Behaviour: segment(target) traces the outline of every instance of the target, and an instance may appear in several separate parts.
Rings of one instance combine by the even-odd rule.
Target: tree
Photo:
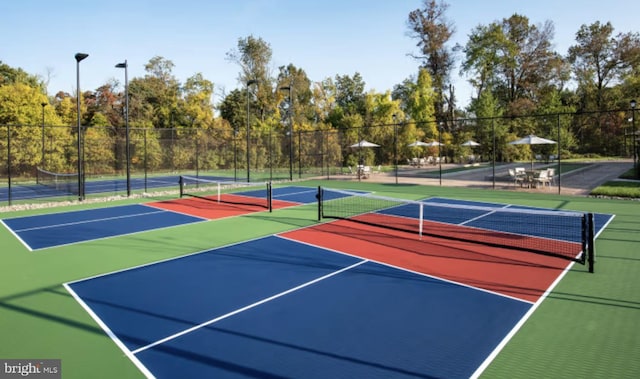
[[[292,64],[279,67],[279,73],[276,81],[279,89],[286,87],[291,87],[291,94],[293,98],[292,105],[293,105],[292,116],[294,119],[294,125],[301,125],[306,122],[315,120],[316,113],[312,105],[313,94],[311,88],[311,82],[307,76],[306,72]],[[280,91],[280,96],[276,96],[281,100],[284,96],[288,96],[288,92]],[[283,116],[285,115],[281,112]]]
[[[555,28],[550,20],[540,25],[531,25],[527,17],[515,14],[507,19],[484,26],[478,26],[471,33],[469,41],[463,50],[465,57],[461,67],[461,73],[471,75],[470,83],[476,87],[476,93],[479,95],[487,89],[492,91],[495,97],[505,109],[510,109],[513,114],[522,114],[521,107],[511,105],[512,103],[525,104],[537,102],[546,92],[561,87],[566,79],[566,73],[563,69],[563,62],[560,56],[552,50],[552,40]]]
[[[44,86],[41,80],[37,76],[31,75],[26,72],[20,68],[13,68],[4,63],[0,60],[0,86],[5,85],[18,83],[22,83],[32,87],[40,88],[44,93]]]
[[[582,25],[576,35],[577,44],[570,47],[568,53],[568,58],[573,67],[574,73],[579,86],[579,90],[583,97],[583,107],[593,102],[596,109],[602,110],[608,106],[608,101],[605,97],[605,88],[611,84],[618,83],[624,75],[628,73],[640,63],[640,38],[638,33],[619,34],[613,38],[614,29],[610,21],[603,25],[599,21],[588,25]]]
[[[270,67],[272,56],[272,51],[270,45],[261,38],[257,38],[251,35],[238,40],[237,48],[226,53],[227,60],[239,65],[241,69],[238,77],[238,81],[244,88],[249,80],[257,80],[257,89],[256,93],[258,106],[256,111],[260,112],[261,119],[264,119],[264,111],[271,109],[275,101]]]
[[[184,98],[182,102],[184,110],[183,111],[190,122],[190,126],[204,128],[213,126],[213,106],[211,102],[211,97],[213,93],[214,87],[213,83],[205,79],[201,73],[197,73],[188,79],[183,87]]]
[[[31,86],[20,81],[16,82],[0,85],[0,125],[7,125],[7,128],[0,128],[1,139],[0,144],[0,150],[6,151],[7,133],[10,129],[12,151],[11,149],[12,170],[19,174],[32,173],[35,166],[40,166],[45,162],[42,162],[42,133],[45,132],[45,144],[47,139],[65,134],[65,130],[50,127],[60,123],[54,112],[41,105],[49,103],[40,86]],[[41,126],[43,110],[45,114],[45,122],[50,126],[43,130]],[[50,155],[47,159],[51,159]]]
[[[437,103],[437,95],[433,88],[431,77],[427,69],[420,69],[416,83],[410,89],[407,101],[407,112],[418,125],[418,127],[424,131],[425,135],[430,138],[436,138],[437,136],[435,104]]]
[[[450,84],[450,74],[455,64],[452,49],[447,44],[455,31],[453,25],[446,19],[445,14],[449,5],[443,1],[429,0],[424,0],[423,8],[410,12],[408,18],[408,25],[411,37],[418,40],[417,46],[420,50],[420,55],[414,57],[422,62],[421,67],[426,69],[431,76],[434,90],[437,95],[435,106],[436,115],[440,119],[446,118],[445,109],[445,101],[450,109],[455,108],[454,99],[444,93]]]
[[[364,116],[365,83],[360,75],[357,71],[351,78],[349,75],[336,75],[335,80],[335,98],[336,106],[341,108],[345,114],[350,115],[358,114]]]
[[[129,120],[145,119],[151,121],[154,126],[158,128],[168,128],[174,126],[176,118],[176,113],[180,96],[180,84],[176,78],[172,75],[172,70],[174,65],[171,61],[159,56],[155,56],[144,66],[147,73],[144,78],[134,78],[129,83],[130,105]]]

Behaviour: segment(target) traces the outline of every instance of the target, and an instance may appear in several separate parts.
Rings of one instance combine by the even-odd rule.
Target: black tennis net
[[[441,199],[419,201],[393,198],[366,193],[324,188],[319,188],[318,199],[318,219],[327,218],[343,219],[375,226],[413,233],[420,237],[424,235],[440,238],[449,239],[554,256],[582,263],[589,262],[592,272],[594,235],[593,230],[593,215],[586,213],[507,206],[484,206],[462,201],[445,202]]]
[[[188,176],[180,176],[179,181],[181,198],[186,196],[195,197],[221,203],[263,207],[271,212],[272,208],[272,190],[271,183],[267,182],[250,182],[220,181]]]
[[[38,167],[36,171],[36,183],[55,190],[65,194],[69,194],[78,195],[78,173],[56,173],[45,170]]]

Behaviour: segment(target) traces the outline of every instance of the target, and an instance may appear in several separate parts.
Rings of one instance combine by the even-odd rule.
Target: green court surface
[[[590,274],[585,267],[576,263],[497,355],[481,376],[488,378],[640,378],[640,328],[640,201],[601,199],[508,191],[331,181],[307,181],[295,185],[335,187],[372,191],[386,196],[415,199],[431,196],[613,214],[615,218],[597,239],[595,273]],[[0,359],[61,359],[63,378],[137,378],[143,375],[90,316],[63,287],[63,283],[298,228],[317,223],[317,210],[313,204],[192,224],[29,252],[6,227],[0,227]],[[0,213],[2,219],[21,216],[160,200],[160,198],[142,199]]]

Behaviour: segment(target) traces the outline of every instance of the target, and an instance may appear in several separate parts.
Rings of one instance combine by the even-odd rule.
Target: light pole
[[[234,148],[234,181],[237,181],[237,141],[238,131],[237,127],[235,127],[233,132]]]
[[[439,185],[442,186],[442,153],[441,155],[442,137],[443,125],[441,122],[438,129],[438,152],[439,172]]]
[[[247,109],[247,118],[246,135],[247,133],[246,140],[246,146],[247,152],[246,150],[247,172],[247,182],[250,182],[250,113],[249,90],[249,86],[259,82],[256,80],[248,80],[246,84]]]
[[[289,106],[287,111],[289,120],[289,157],[290,163],[289,161],[290,171],[290,182],[293,178],[293,148],[292,144],[293,138],[293,128],[292,115],[293,107],[292,90],[292,86],[285,86],[280,88],[279,90],[288,91]]]
[[[45,156],[45,108],[48,104],[44,102],[41,103],[42,109],[42,149],[41,164],[41,168],[43,168],[44,170]]]
[[[84,198],[83,176],[84,176],[83,170],[82,153],[82,136],[81,119],[80,96],[81,93],[80,88],[80,62],[89,56],[88,54],[84,53],[75,53],[76,67],[76,80],[77,78],[76,89],[77,93],[76,95],[77,117],[77,138],[78,160],[77,164],[78,178],[78,198],[81,202]]]
[[[633,133],[632,131],[633,145],[633,150],[634,170],[636,178],[640,178],[640,173],[638,167],[637,144],[637,138],[635,123],[635,109],[637,104],[635,99],[634,99],[630,101],[630,105],[632,110],[632,125]]]
[[[131,194],[130,162],[130,151],[129,126],[128,119],[129,111],[128,80],[128,68],[127,59],[123,63],[119,63],[114,66],[117,68],[124,68],[125,72],[125,113],[124,111],[125,119],[125,148],[126,170],[126,178],[127,196],[129,197]]]

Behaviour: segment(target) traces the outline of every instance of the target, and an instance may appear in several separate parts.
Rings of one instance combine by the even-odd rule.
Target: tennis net
[[[64,193],[78,195],[78,173],[56,173],[45,170],[38,167],[36,171],[36,183],[44,186]]]
[[[454,202],[446,203],[441,200],[417,201],[380,196],[372,194],[324,188],[319,188],[318,199],[318,218],[335,218],[413,233],[421,238],[423,235],[435,237],[555,256],[584,264],[588,261],[592,272],[593,256],[593,215],[585,213],[527,208],[475,205],[470,202]]]
[[[272,190],[271,183],[267,182],[251,182],[219,181],[187,176],[180,176],[179,181],[181,198],[187,196],[199,198],[220,203],[234,204],[252,206],[256,206],[272,210]]]

